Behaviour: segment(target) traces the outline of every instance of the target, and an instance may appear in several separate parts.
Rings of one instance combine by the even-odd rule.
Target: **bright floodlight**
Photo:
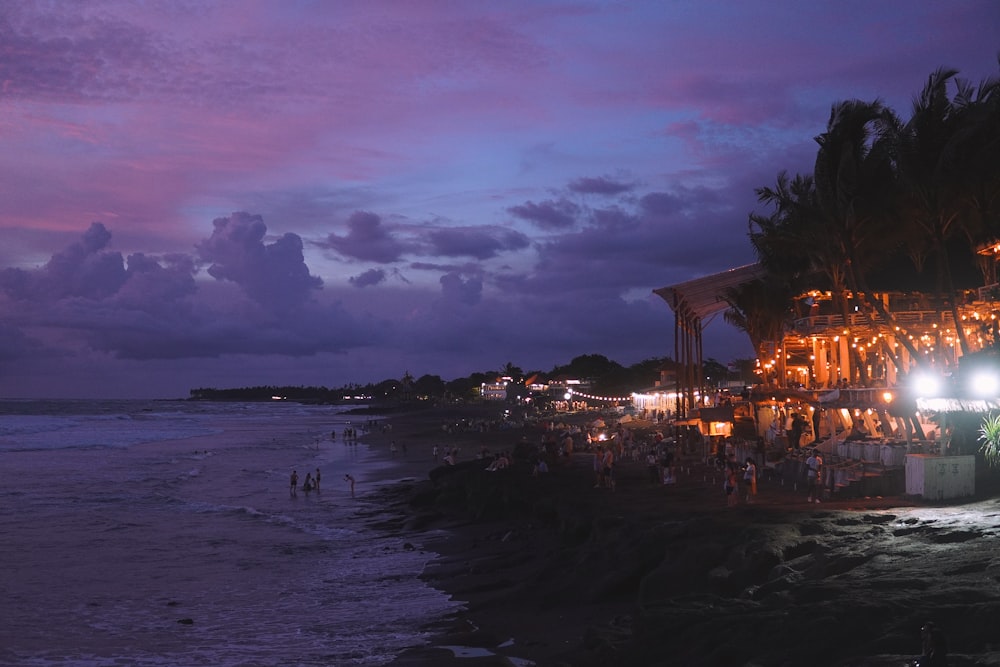
[[[570,400],[572,397],[572,392],[566,392],[564,395],[564,399],[566,400]]]
[[[913,387],[916,395],[925,397],[934,396],[939,393],[941,386],[940,380],[935,376],[926,374],[922,374],[914,378]]]
[[[975,396],[982,397],[996,397],[1000,392],[1000,379],[993,373],[985,371],[979,371],[972,376],[970,382],[970,389]]]

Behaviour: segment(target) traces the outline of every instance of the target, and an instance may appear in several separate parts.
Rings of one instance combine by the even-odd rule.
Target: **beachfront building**
[[[858,299],[846,317],[836,311],[830,292],[811,291],[798,299],[800,306],[796,315],[771,347],[774,353],[760,359],[761,376],[770,384],[811,389],[822,389],[849,386],[896,387],[904,375],[919,367],[933,368],[947,374],[956,369],[963,352],[959,336],[965,336],[967,353],[979,352],[995,345],[1000,324],[1000,299],[996,299],[995,286],[962,291],[957,300],[958,324],[949,307],[924,293],[889,292],[872,295],[882,303],[881,312],[870,310]]]
[[[480,395],[483,400],[496,401],[506,401],[508,398],[508,391],[509,387],[514,380],[509,377],[501,377],[491,382],[485,382],[481,384],[480,391]]]

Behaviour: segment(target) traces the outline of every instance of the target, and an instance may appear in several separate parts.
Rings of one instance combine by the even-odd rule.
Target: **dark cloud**
[[[533,223],[543,229],[564,229],[574,225],[580,212],[580,207],[564,198],[557,201],[548,200],[537,204],[530,201],[524,204],[511,207],[507,209],[509,213],[519,218]]]
[[[356,210],[347,221],[349,230],[347,235],[342,237],[331,233],[327,240],[328,245],[343,255],[357,259],[382,263],[390,263],[398,260],[407,249],[406,244],[394,239],[383,225],[380,217],[374,213]]]
[[[592,211],[591,217],[593,226],[606,232],[619,234],[628,233],[635,229],[640,224],[640,220],[633,212],[617,207],[610,207],[608,208],[596,209]]]
[[[453,273],[443,275],[440,279],[442,294],[445,296],[446,300],[453,301],[468,305],[472,305],[478,303],[482,297],[483,283],[481,279],[476,277],[463,280],[460,275]]]
[[[593,194],[611,196],[622,194],[630,191],[634,188],[634,184],[618,181],[608,177],[582,177],[569,182],[568,189],[574,192],[582,194]]]
[[[123,259],[119,252],[103,251],[112,236],[102,223],[93,223],[80,239],[62,251],[53,255],[43,268],[31,271],[15,268],[9,268],[0,273],[0,288],[13,299],[47,302],[69,297],[77,297],[89,299],[101,299],[115,294],[125,282],[126,276]]]
[[[213,295],[202,294],[192,307],[169,318],[132,310],[105,308],[83,312],[62,311],[62,319],[73,324],[91,349],[106,352],[120,359],[187,359],[232,357],[237,355],[303,357],[326,352],[342,352],[353,347],[379,343],[381,328],[369,331],[367,323],[354,316],[340,304],[306,304],[297,310],[294,317],[275,317],[255,307],[245,300],[232,298],[233,285],[223,284],[219,292]]]
[[[447,256],[452,257],[467,256],[482,260],[497,256],[500,252],[524,249],[530,245],[530,240],[526,235],[511,229],[479,227],[461,227],[436,230],[428,234],[428,239],[432,246],[431,254],[438,256]]]
[[[676,195],[664,192],[655,192],[644,195],[640,200],[640,205],[644,213],[655,216],[668,216],[681,210],[683,206],[683,200]]]
[[[747,212],[754,201],[752,190],[741,183],[720,188],[676,188],[646,193],[633,202],[602,208],[581,207],[580,219],[586,222],[580,228],[554,234],[535,244],[538,254],[534,270],[524,273],[506,272],[493,275],[492,279],[501,291],[525,298],[544,295],[561,296],[571,302],[593,304],[625,295],[648,294],[652,289],[752,262],[752,252],[746,237]],[[746,203],[746,210],[740,207],[739,202]]]
[[[15,327],[0,323],[0,361],[8,362],[17,360],[23,357],[28,357],[40,354],[42,346],[36,341],[31,339],[21,330]]]
[[[208,271],[215,279],[233,281],[254,301],[269,308],[283,310],[300,305],[316,290],[322,286],[322,279],[311,275],[304,261],[302,241],[298,235],[287,233],[271,244],[263,243],[266,227],[261,216],[237,211],[228,218],[214,219],[212,236],[196,246],[201,261],[212,263]]]
[[[370,269],[357,276],[350,277],[348,282],[355,287],[361,288],[376,285],[386,280],[386,274],[384,270],[380,269]]]

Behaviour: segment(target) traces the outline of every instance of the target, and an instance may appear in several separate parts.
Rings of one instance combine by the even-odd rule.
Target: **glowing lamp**
[[[994,397],[1000,394],[1000,381],[995,374],[984,371],[981,371],[974,374],[970,380],[969,388],[973,394],[979,397]]]
[[[941,382],[937,377],[927,374],[923,374],[914,378],[913,388],[918,396],[925,396],[925,397],[937,395],[941,389]]]

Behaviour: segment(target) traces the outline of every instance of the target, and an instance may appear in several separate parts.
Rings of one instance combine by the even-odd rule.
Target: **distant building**
[[[486,383],[482,383],[480,390],[482,400],[505,401],[508,397],[508,388],[513,379],[509,377],[501,377],[492,382]]]

